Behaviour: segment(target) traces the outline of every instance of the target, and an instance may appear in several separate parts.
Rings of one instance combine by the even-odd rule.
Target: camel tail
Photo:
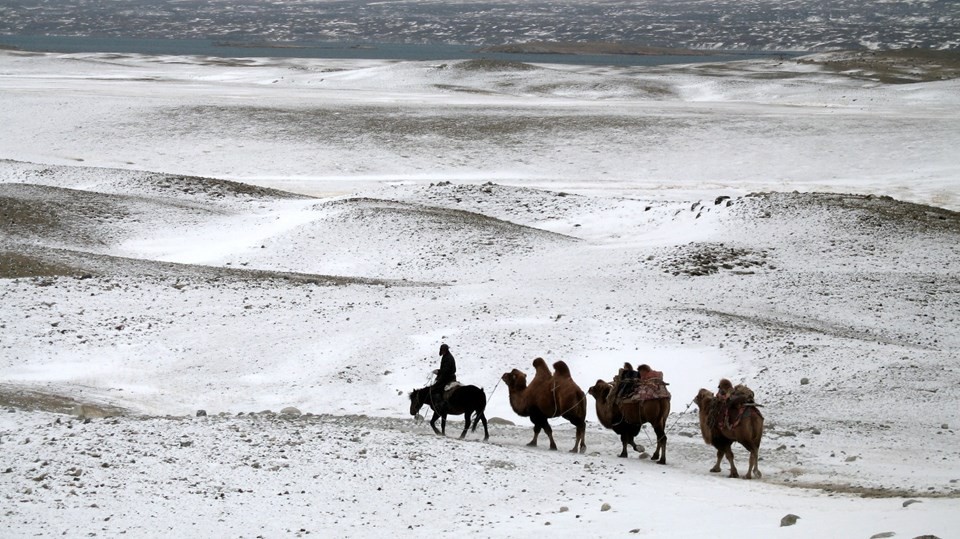
[[[571,375],[568,365],[563,361],[558,361],[553,364],[555,376],[566,377],[570,379]]]

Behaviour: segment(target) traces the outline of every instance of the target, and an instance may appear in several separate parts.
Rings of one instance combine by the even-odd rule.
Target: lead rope
[[[584,397],[578,401],[571,407],[561,413],[560,413],[558,417],[563,417],[563,415],[575,409],[582,403],[587,400],[586,393],[584,393]],[[559,404],[557,398],[556,391],[558,386],[555,381],[553,383],[552,392],[554,399],[555,410],[559,408]]]
[[[664,431],[664,437],[668,431],[673,429],[679,421],[681,416],[687,413],[692,405],[695,403],[692,399],[683,411],[677,414],[675,419],[672,425],[665,426]],[[645,428],[647,424],[641,425],[641,429],[644,433],[650,442],[654,443],[648,432]],[[642,401],[638,402],[638,406],[642,405]],[[659,443],[660,439],[658,438],[655,443]]]

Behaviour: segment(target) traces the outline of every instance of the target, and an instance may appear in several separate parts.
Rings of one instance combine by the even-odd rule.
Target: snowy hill
[[[5,134],[0,164],[0,401],[9,412],[0,416],[0,492],[11,537],[46,535],[378,536],[435,533],[510,536],[547,532],[561,537],[625,535],[693,537],[738,525],[749,537],[881,537],[950,536],[959,528],[957,463],[960,233],[952,154],[937,153],[956,140],[955,81],[873,86],[803,65],[776,82],[750,76],[757,64],[729,64],[730,78],[686,68],[610,75],[643,78],[677,90],[669,96],[504,95],[489,72],[473,81],[490,93],[454,93],[434,85],[438,70],[416,63],[343,66],[338,89],[316,95],[296,85],[279,89],[251,81],[275,76],[276,65],[245,67],[242,83],[223,76],[221,66],[127,58],[105,69],[135,69],[139,76],[103,84],[99,67],[57,72],[75,57],[3,55],[1,110],[24,140]],[[666,467],[642,458],[617,459],[619,439],[597,423],[593,397],[588,397],[586,454],[525,447],[533,429],[510,406],[501,375],[514,367],[531,374],[535,357],[565,361],[581,389],[611,378],[625,361],[663,370],[673,396]],[[694,395],[725,377],[753,388],[767,418],[758,481],[739,481],[708,473],[716,453],[701,440]],[[476,432],[456,441],[463,418],[450,418],[446,439],[410,418],[408,392],[429,383],[440,342],[451,344],[460,380],[486,389],[491,441]],[[673,162],[669,143],[652,148],[649,160],[678,182],[666,191],[619,152],[636,141],[603,138],[668,114],[680,132],[662,136],[688,148],[711,141],[730,149],[770,138],[747,162],[729,167],[722,185],[703,177],[699,152]],[[238,110],[196,118],[197,135],[188,141],[153,121],[170,111],[230,100],[228,94],[289,117],[313,106],[377,125],[348,124],[381,140],[345,142],[336,129],[304,139],[263,128],[277,119]],[[821,123],[822,103],[837,103],[852,90],[876,97],[878,104],[845,109],[841,123]],[[823,191],[783,189],[792,161],[814,153],[796,186],[828,185]],[[151,142],[150,172],[117,164]],[[61,131],[29,118],[58,99]],[[873,149],[862,160],[833,154],[819,142]],[[784,117],[832,131],[779,134]],[[525,71],[529,85],[568,71],[546,67]],[[572,426],[553,419],[561,450],[573,444]],[[761,161],[759,155],[780,146],[795,154],[783,162]],[[741,127],[727,132],[709,118],[740,116]],[[110,111],[97,100],[123,94],[127,109]],[[491,135],[489,126],[508,126],[524,110],[520,130]],[[505,176],[502,158],[530,159]],[[229,145],[216,142],[237,128],[251,129]],[[707,164],[719,164],[720,153],[703,146]],[[294,158],[315,152],[326,157],[306,163]],[[779,526],[787,513],[801,517],[791,526]],[[227,162],[244,174],[218,174]],[[637,441],[652,450],[650,428]],[[745,468],[747,454],[736,445],[737,463]],[[407,86],[386,84],[404,72]],[[62,152],[87,157],[67,164]],[[399,127],[421,125],[421,137]],[[144,81],[142,70],[167,82]]]

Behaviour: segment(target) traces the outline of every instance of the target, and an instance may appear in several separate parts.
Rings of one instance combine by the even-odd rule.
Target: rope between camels
[[[560,417],[563,417],[567,413],[577,408],[582,402],[586,401],[586,394],[584,394],[583,398],[576,402],[573,406],[559,414]],[[556,392],[557,388],[557,382],[553,381],[552,393],[554,398],[554,407],[556,411],[559,407],[559,404],[557,398]]]
[[[673,429],[679,421],[680,417],[688,412],[691,406],[694,402],[692,399],[687,405],[684,411],[676,414],[676,418],[672,425],[665,426],[664,431],[664,436],[666,436],[667,431]],[[641,428],[647,437],[649,441],[653,442],[649,434],[649,432],[644,429],[645,425],[644,424]],[[657,438],[656,443],[660,443],[660,438]]]

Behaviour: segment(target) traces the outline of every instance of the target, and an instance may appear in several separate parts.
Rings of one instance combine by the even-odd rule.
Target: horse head
[[[417,415],[422,407],[425,403],[421,397],[421,390],[414,389],[409,395],[410,401],[411,401],[410,408],[410,415],[415,416]]]

